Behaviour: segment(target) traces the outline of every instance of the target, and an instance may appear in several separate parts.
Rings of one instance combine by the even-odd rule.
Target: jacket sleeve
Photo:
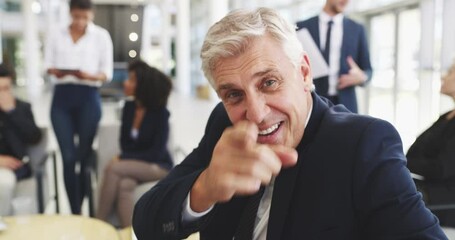
[[[359,154],[356,159],[354,174],[354,200],[359,219],[363,225],[362,230],[366,239],[447,239],[440,227],[438,219],[426,208],[421,196],[417,191],[406,166],[406,161],[403,153],[401,140],[398,133],[391,124],[381,120],[375,120],[365,129],[359,142],[358,149]]]
[[[204,216],[193,224],[186,226],[182,226],[182,210],[183,204],[194,182],[202,171],[208,166],[214,147],[222,133],[227,123],[227,116],[220,117],[221,106],[219,105],[212,113],[207,124],[205,133],[197,148],[190,154],[185,159],[182,163],[177,166],[162,180],[158,184],[143,195],[135,205],[133,216],[133,228],[135,233],[139,240],[152,239],[180,239],[185,238],[192,233],[199,231],[203,224],[209,216]]]
[[[41,131],[37,126],[34,120],[33,114],[31,108],[31,104],[24,102],[18,100],[15,108],[12,112],[8,113],[8,123],[10,127],[11,125],[12,130],[15,134],[23,143],[30,144],[35,144],[40,140],[41,136]]]
[[[360,38],[359,43],[358,50],[358,54],[357,59],[358,57],[358,61],[357,63],[362,70],[367,74],[367,82],[371,80],[372,76],[372,67],[371,65],[369,52],[369,48],[365,31],[363,26],[360,26],[360,30],[359,37]]]

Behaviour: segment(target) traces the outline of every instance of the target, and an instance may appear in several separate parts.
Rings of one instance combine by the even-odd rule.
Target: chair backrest
[[[40,167],[46,160],[48,152],[47,148],[48,144],[48,131],[46,127],[40,127],[40,129],[42,136],[39,142],[35,144],[28,146],[27,151],[28,155],[30,159],[30,163],[33,171],[37,171]]]

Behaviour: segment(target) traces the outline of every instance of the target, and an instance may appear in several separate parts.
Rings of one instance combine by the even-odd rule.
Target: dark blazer
[[[0,110],[0,154],[12,156],[21,160],[27,153],[27,146],[38,142],[41,137],[41,132],[35,123],[30,104],[26,102],[16,99],[16,105],[15,109],[7,113]]]
[[[346,57],[351,56],[358,65],[368,76],[367,82],[371,79],[372,73],[372,69],[369,56],[369,50],[364,28],[363,26],[344,16],[343,21],[343,33],[340,60],[340,65],[339,76],[348,73],[350,69]],[[338,91],[339,102],[344,105],[351,111],[355,113],[358,112],[357,100],[354,86],[351,86]],[[319,31],[319,17],[315,16],[307,20],[298,22],[297,25],[298,30],[303,28],[307,28],[318,47],[320,46]],[[327,96],[327,92],[328,88],[327,81],[323,81],[322,78],[329,78],[327,77],[323,77],[314,80],[317,92],[323,96]]]
[[[424,176],[428,180],[444,180],[453,179],[454,185],[455,187],[455,118],[448,120],[446,118],[451,111],[440,116],[438,120],[429,128],[422,133],[411,146],[407,152],[408,164],[409,169],[414,173]]]
[[[267,240],[315,239],[325,240],[342,239],[351,240],[378,239],[447,239],[440,228],[436,217],[426,208],[409,174],[398,133],[389,123],[378,119],[353,114],[341,105],[334,106],[313,93],[313,110],[302,141],[296,148],[299,154],[297,166],[282,170],[276,177],[268,225]],[[235,197],[226,203],[216,204],[212,212],[193,223],[183,226],[181,221],[182,205],[198,175],[208,166],[215,145],[226,128],[231,125],[223,105],[219,104],[212,113],[208,121],[205,134],[198,147],[164,179],[148,192],[144,194],[135,207],[133,222],[134,231],[139,240],[152,239],[179,239],[199,230],[201,239],[231,239],[237,227],[238,221],[248,197]]]
[[[151,163],[156,163],[166,169],[171,169],[173,166],[173,162],[167,147],[169,136],[169,118],[170,114],[168,110],[164,107],[156,109],[148,109],[145,113],[139,131],[138,139],[132,139],[131,134],[132,126],[135,114],[136,106],[133,101],[127,101],[124,106],[122,115],[122,119],[120,140],[121,150],[120,159],[129,159],[142,160]]]
[[[411,172],[424,176],[424,180],[415,179],[416,184],[424,195],[427,204],[436,205],[451,204],[455,202],[455,118],[449,120],[445,119],[450,112],[444,114],[429,128],[422,133],[411,146],[406,155],[408,160],[407,165]],[[442,225],[446,226],[455,227],[455,209],[443,208],[434,212],[440,220]]]
[[[4,112],[0,109],[0,154],[11,156],[21,160],[27,155],[27,148],[29,145],[37,143],[41,138],[41,130],[36,126],[30,104],[26,102],[16,99],[16,108],[10,112]],[[29,164],[25,164],[14,171],[17,179],[18,180],[31,176],[32,172],[31,168]]]

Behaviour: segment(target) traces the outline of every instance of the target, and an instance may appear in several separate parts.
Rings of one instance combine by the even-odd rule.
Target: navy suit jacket
[[[348,73],[350,69],[346,57],[351,56],[358,65],[368,76],[368,81],[371,79],[372,71],[369,54],[368,44],[363,26],[344,16],[343,21],[343,33],[341,51],[339,76]],[[351,86],[338,91],[339,102],[344,105],[351,111],[356,113],[358,110],[356,95],[354,86]],[[296,23],[298,29],[307,28],[318,47],[320,46],[319,29],[319,17],[315,16],[307,20]],[[323,96],[327,96],[327,81],[322,81],[322,78],[314,80],[317,92]],[[325,92],[321,92],[322,88]]]
[[[327,101],[313,93],[313,110],[302,140],[297,147],[298,161],[295,166],[282,170],[275,181],[268,225],[267,240],[316,239],[323,240],[344,239],[349,240],[382,239],[446,239],[435,216],[424,205],[421,196],[417,191],[408,171],[399,136],[395,129],[385,121],[369,117],[353,114],[341,105],[333,106]],[[248,197],[235,197],[228,202],[217,204],[207,215],[190,224],[182,224],[182,205],[197,177],[209,165],[214,147],[224,130],[231,125],[223,105],[219,104],[214,110],[209,119],[205,134],[198,147],[179,165],[173,169],[169,175],[141,197],[135,207],[133,219],[134,231],[139,240],[152,239],[179,239],[184,238],[193,232],[200,231],[201,239],[231,240]]]

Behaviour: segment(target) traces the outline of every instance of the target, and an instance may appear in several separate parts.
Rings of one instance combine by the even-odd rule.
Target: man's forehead
[[[4,85],[8,84],[8,85],[12,83],[12,78],[10,77],[0,77],[0,84]]]
[[[252,82],[253,84],[255,79],[261,79],[266,76],[273,75],[278,75],[280,74],[279,70],[275,67],[271,66],[268,66],[264,68],[259,68],[254,71],[251,71],[249,75],[243,76],[234,74],[230,75],[226,75],[220,76],[217,79],[215,76],[215,82],[217,86],[217,90],[222,90],[234,88],[236,86],[235,82],[238,81],[254,81]]]

